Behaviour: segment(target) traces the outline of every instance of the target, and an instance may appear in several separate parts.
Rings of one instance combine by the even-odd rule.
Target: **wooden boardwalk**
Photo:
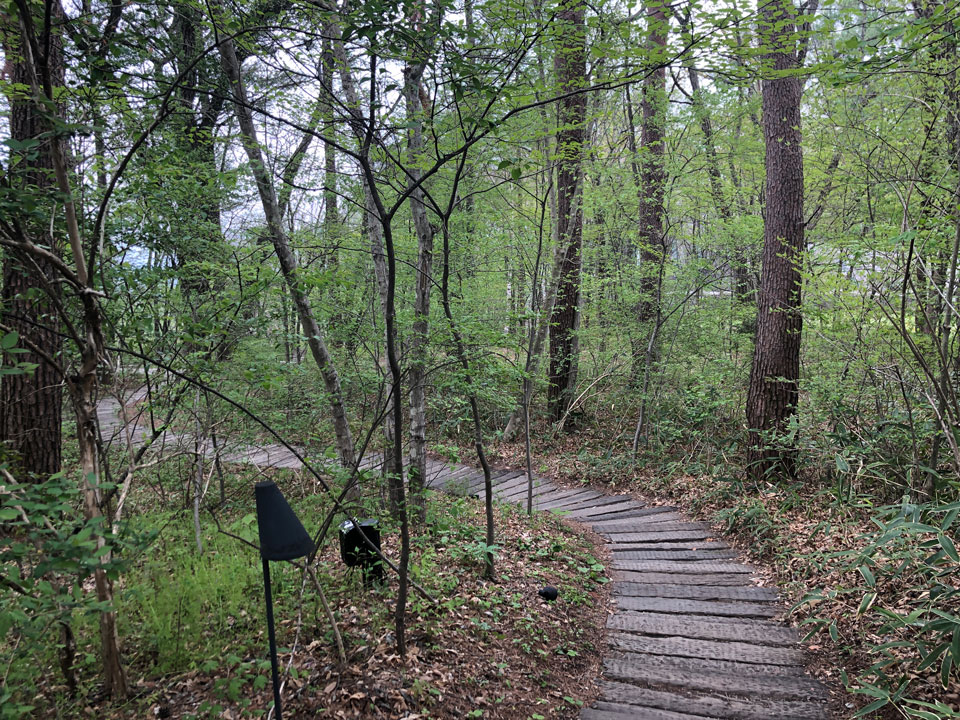
[[[774,620],[779,610],[777,592],[754,583],[754,569],[739,560],[737,551],[714,537],[709,525],[686,520],[672,507],[647,505],[628,496],[611,495],[587,488],[564,488],[544,478],[534,478],[534,509],[558,513],[593,529],[608,542],[613,560],[610,573],[616,609],[608,618],[603,674],[598,701],[581,712],[581,720],[735,720],[818,720],[830,718],[826,689],[804,671],[805,655],[796,631]],[[473,467],[429,460],[426,482],[429,487],[464,496],[483,496],[483,475]],[[224,461],[247,462],[262,467],[301,468],[301,463],[289,450],[278,445],[255,447],[233,446],[223,456]],[[501,469],[492,475],[495,500],[526,505],[527,474]],[[101,433],[123,438],[115,401],[100,405]],[[161,439],[186,450],[193,439],[171,434]],[[360,466],[372,470],[382,462],[378,455],[369,455]],[[136,427],[135,440],[143,431]]]
[[[779,611],[777,591],[754,584],[754,568],[739,561],[737,552],[724,542],[714,539],[709,526],[682,518],[673,507],[646,505],[628,496],[611,495],[586,488],[563,488],[544,478],[534,478],[534,509],[559,513],[593,529],[609,543],[612,559],[611,576],[616,609],[609,617],[599,700],[581,712],[581,720],[702,720],[706,718],[754,720],[821,720],[829,717],[826,689],[804,671],[805,656],[796,631],[774,620]],[[477,469],[434,462],[428,469],[432,485],[445,491],[483,497],[483,476]],[[498,471],[493,478],[495,499],[526,505],[527,479],[525,472]]]

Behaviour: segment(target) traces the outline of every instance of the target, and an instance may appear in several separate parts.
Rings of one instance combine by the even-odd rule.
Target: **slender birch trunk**
[[[259,193],[271,240],[294,306],[306,337],[308,346],[323,379],[328,395],[340,462],[346,469],[356,466],[354,443],[346,416],[339,377],[311,307],[306,293],[299,280],[298,263],[282,225],[282,218],[272,180],[265,166],[251,110],[247,97],[233,39],[223,36],[220,45],[221,63],[230,85],[243,143]],[[358,491],[354,487],[353,496]]]

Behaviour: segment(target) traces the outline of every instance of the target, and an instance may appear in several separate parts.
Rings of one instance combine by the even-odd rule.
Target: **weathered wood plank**
[[[534,489],[533,491],[534,499],[540,498],[556,491],[556,486],[549,480],[534,476]],[[526,499],[527,491],[527,486],[525,482],[523,485],[508,492],[504,493],[505,499],[509,501],[517,501]]]
[[[615,496],[610,496],[597,493],[594,491],[588,491],[589,495],[585,496],[580,499],[553,509],[561,509],[569,514],[582,510],[594,509],[619,503],[621,501]]]
[[[725,695],[738,695],[748,698],[754,697],[793,700],[810,700],[822,697],[822,687],[815,681],[807,677],[782,675],[774,677],[766,676],[758,673],[710,671],[702,667],[683,667],[685,663],[675,663],[637,662],[637,655],[626,660],[615,658],[604,659],[604,678],[652,689],[677,688],[687,691],[717,693]]]
[[[735,550],[720,548],[700,548],[693,550],[679,548],[663,549],[651,549],[641,546],[637,548],[612,545],[611,550],[615,559],[658,560],[692,561],[701,560],[718,560],[733,559],[739,556]]]
[[[474,495],[483,498],[485,490],[485,478],[483,472],[472,468],[472,472],[464,477],[467,479],[467,495]],[[497,478],[498,477],[491,473],[491,485],[494,486]]]
[[[615,533],[605,532],[599,533],[612,543],[630,543],[663,542],[687,540],[696,540],[705,541],[711,536],[708,532],[698,529],[692,530],[655,531],[633,532],[619,532]]]
[[[714,530],[708,524],[689,520],[675,513],[662,513],[654,516],[647,516],[623,518],[593,519],[592,524],[601,523],[597,526],[598,531],[611,533],[640,532],[649,532],[666,531],[667,528],[660,526],[679,525],[684,525],[693,530],[698,529],[713,534]]]
[[[712,535],[712,529],[704,524],[685,521],[671,521],[669,522],[664,522],[653,525],[643,525],[639,523],[625,526],[621,523],[618,527],[625,527],[632,532],[640,533],[655,532],[669,532],[684,531],[689,532],[700,531],[708,535]],[[603,525],[598,525],[596,519],[592,519],[587,523],[593,528],[601,532],[605,529]]]
[[[679,573],[623,570],[613,566],[611,575],[614,580],[635,583],[656,584],[660,583],[669,584],[675,584],[725,586],[737,585],[748,586],[752,585],[751,576],[742,573],[732,574],[712,572],[696,573]]]
[[[457,466],[444,476],[443,483],[443,487],[449,489],[466,491],[468,484],[465,478],[471,475],[475,472],[472,468],[464,466]]]
[[[611,587],[612,593],[626,597],[656,597],[711,601],[738,600],[750,602],[778,602],[778,594],[775,590],[768,588],[752,587],[689,585],[656,583],[614,582]]]
[[[656,507],[642,506],[640,509],[633,511],[630,517],[624,518],[602,518],[597,520],[598,523],[608,524],[612,526],[618,523],[626,524],[628,532],[631,528],[635,528],[640,523],[647,525],[662,522],[689,522],[687,519],[669,507]]]
[[[638,517],[645,517],[652,520],[656,516],[664,514],[676,514],[677,508],[673,506],[665,505],[644,505],[642,512],[638,514]],[[643,504],[642,501],[638,500],[639,504]]]
[[[554,489],[536,499],[536,502],[542,505],[569,497],[583,491],[567,488],[554,487]]]
[[[636,667],[669,669],[684,672],[695,672],[705,674],[716,674],[746,677],[760,676],[768,678],[804,678],[815,685],[815,690],[821,687],[806,674],[805,668],[801,665],[787,665],[767,663],[750,663],[727,659],[719,659],[711,657],[690,657],[672,654],[640,653],[616,649],[611,646],[605,650],[605,657],[629,663]],[[635,682],[631,684],[645,684]]]
[[[607,629],[640,634],[694,638],[708,640],[721,640],[782,647],[795,647],[799,641],[798,633],[793,629],[771,622],[757,620],[745,621],[717,617],[707,618],[691,616],[680,616],[663,613],[622,611],[608,618]]]
[[[611,551],[618,550],[686,550],[695,551],[700,550],[707,551],[732,550],[731,546],[724,542],[705,538],[689,540],[677,540],[661,542],[623,542],[623,543],[608,541]]]
[[[771,618],[778,614],[779,608],[768,604],[759,604],[743,602],[729,602],[694,600],[673,598],[662,598],[627,596],[617,597],[617,606],[623,610],[644,611],[695,616],[717,616],[751,618]]]
[[[593,516],[590,519],[591,522],[598,521],[618,521],[622,522],[631,521],[637,521],[642,524],[632,526],[633,529],[640,530],[646,525],[652,526],[658,522],[682,522],[682,519],[669,520],[665,520],[659,515],[652,516],[639,514],[646,509],[642,506],[634,508],[624,508],[611,512]]]
[[[545,511],[556,509],[561,509],[566,506],[589,500],[593,500],[602,496],[594,491],[587,490],[583,490],[556,501],[546,502],[541,505],[541,509]]]
[[[572,510],[570,516],[577,519],[588,519],[600,515],[607,515],[623,511],[636,511],[642,509],[643,506],[631,499],[621,499],[620,502],[600,506],[600,505],[589,508]]]
[[[705,572],[712,573],[743,574],[749,575],[756,572],[755,568],[739,563],[709,560],[695,561],[637,560],[626,557],[630,553],[618,553],[614,556],[613,567],[619,570],[638,572],[659,572],[688,574]]]
[[[503,501],[505,493],[521,487],[525,489],[527,485],[527,478],[524,471],[514,471],[498,479],[496,486],[494,490],[494,495],[497,499]]]
[[[715,720],[715,719],[673,712],[651,708],[643,708],[633,705],[617,705],[605,702],[602,707],[592,707],[581,710],[580,720]]]
[[[779,700],[757,697],[747,700],[723,697],[718,694],[681,694],[637,687],[623,683],[606,682],[601,685],[600,697],[602,701],[650,707],[673,711],[686,712],[709,717],[742,720],[823,720],[828,717],[826,703],[813,701]]]
[[[788,647],[761,645],[736,641],[721,642],[681,637],[662,637],[638,635],[620,632],[608,633],[606,640],[609,647],[621,651],[647,654],[734,661],[754,665],[778,665],[802,667],[804,662],[804,656],[800,646]]]

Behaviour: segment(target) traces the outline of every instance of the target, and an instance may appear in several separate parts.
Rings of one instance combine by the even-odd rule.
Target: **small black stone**
[[[558,595],[558,590],[554,587],[550,586],[546,586],[538,591],[538,595],[548,601],[555,601]]]

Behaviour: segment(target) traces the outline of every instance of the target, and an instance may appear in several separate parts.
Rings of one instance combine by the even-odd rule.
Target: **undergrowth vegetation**
[[[430,494],[427,520],[414,534],[411,579],[419,588],[409,603],[414,644],[405,663],[396,655],[391,633],[396,581],[388,572],[384,584],[366,589],[359,571],[343,567],[335,528],[327,534],[314,567],[323,594],[295,563],[273,563],[272,589],[278,615],[278,639],[287,686],[285,711],[295,718],[342,711],[353,717],[414,711],[424,717],[528,717],[573,718],[592,692],[589,681],[598,664],[605,612],[605,564],[590,540],[549,515],[528,517],[512,507],[497,508],[499,578],[494,582],[481,581],[486,550],[479,502]],[[113,538],[113,566],[118,580],[117,607],[124,652],[136,689],[128,703],[97,711],[100,717],[262,717],[271,703],[261,568],[255,548],[257,529],[251,487],[259,472],[230,465],[226,503],[211,506],[198,552],[189,510],[168,507],[146,488],[179,482],[171,464],[146,483],[138,498],[143,510]],[[8,487],[0,512],[12,529],[0,541],[4,572],[0,616],[5,639],[0,646],[0,664],[5,672],[2,718],[88,716],[84,708],[97,699],[96,608],[76,584],[98,556],[82,523],[75,523],[77,484],[56,478],[27,488]],[[276,475],[307,528],[316,530],[332,505],[294,472]],[[66,619],[75,637],[76,703],[56,670],[63,644],[56,622]],[[387,517],[379,516],[386,557],[396,559],[398,527]],[[559,600],[547,605],[536,594],[545,584],[559,587]],[[377,514],[372,506],[355,508],[358,515]],[[346,656],[338,658],[338,633]],[[332,627],[324,603],[337,620]]]

